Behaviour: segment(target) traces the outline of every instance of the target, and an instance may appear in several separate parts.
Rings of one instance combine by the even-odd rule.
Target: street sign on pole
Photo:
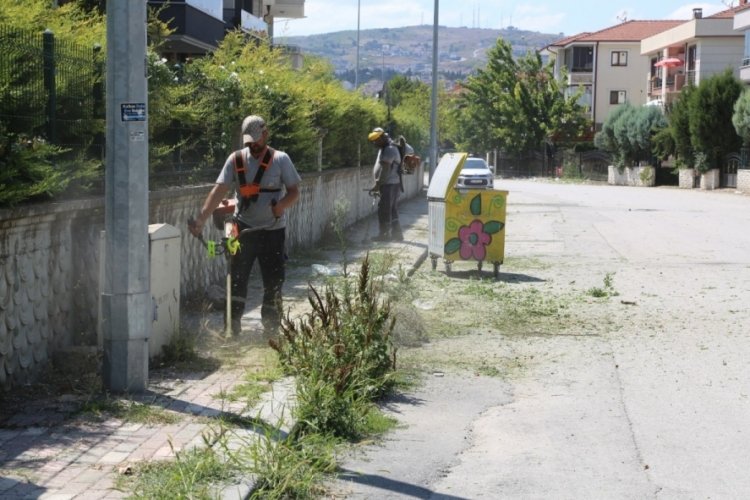
[[[148,377],[148,341],[151,331],[153,306],[150,291],[148,217],[148,118],[146,68],[146,1],[118,1],[107,2],[106,131],[105,212],[104,281],[101,285],[102,322],[104,357],[103,364],[103,381],[106,388],[114,392],[140,392],[146,389]]]

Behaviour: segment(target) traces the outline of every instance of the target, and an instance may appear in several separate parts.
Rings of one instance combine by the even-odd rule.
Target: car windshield
[[[483,159],[479,158],[467,158],[464,164],[463,169],[487,169],[486,163]]]

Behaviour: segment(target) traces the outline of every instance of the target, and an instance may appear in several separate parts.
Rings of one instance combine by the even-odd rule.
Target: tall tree
[[[735,104],[733,109],[732,122],[737,133],[741,139],[744,147],[750,146],[750,89],[745,88]]]
[[[689,103],[691,143],[695,151],[706,154],[709,168],[719,168],[724,155],[739,149],[741,141],[734,128],[732,121],[733,108],[743,89],[742,83],[733,74],[729,69],[723,73],[712,77],[700,83]]]
[[[670,128],[674,142],[676,157],[678,162],[688,168],[692,168],[694,164],[694,155],[690,132],[690,103],[697,88],[689,84],[681,90],[679,97],[671,107],[668,112],[669,130]]]
[[[581,134],[587,123],[577,102],[579,95],[564,95],[561,83],[555,79],[552,64],[544,65],[539,54],[530,52],[518,60],[514,58],[510,42],[498,38],[497,44],[488,52],[488,65],[467,80],[464,101],[459,108],[465,115],[457,119],[466,127],[464,135],[457,141],[463,145],[467,144],[477,149],[489,149],[498,148],[513,152],[519,152],[539,149],[545,141],[552,139],[565,139]]]

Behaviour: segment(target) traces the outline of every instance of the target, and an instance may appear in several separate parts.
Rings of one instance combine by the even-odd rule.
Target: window
[[[626,102],[626,91],[618,90],[610,91],[610,104],[614,105],[618,104],[622,104]]]
[[[589,72],[593,70],[593,48],[589,46],[582,46],[580,47],[573,47],[573,51],[572,72]]]
[[[686,71],[695,71],[697,64],[697,45],[692,45],[688,47],[687,56],[687,64]]]
[[[628,51],[611,51],[611,66],[627,66],[627,57]]]

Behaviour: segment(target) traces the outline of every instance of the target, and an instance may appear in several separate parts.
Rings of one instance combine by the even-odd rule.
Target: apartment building
[[[750,83],[750,5],[747,0],[742,0],[739,6],[735,11],[733,26],[734,30],[742,34],[744,38],[743,51],[743,55],[739,69],[739,78],[746,83]]]
[[[645,86],[649,103],[667,106],[676,100],[684,85],[699,85],[702,80],[730,69],[739,77],[745,49],[745,38],[742,33],[735,30],[735,15],[747,9],[747,0],[742,0],[740,6],[728,9],[710,16],[704,17],[701,7],[693,9],[693,18],[670,29],[665,30],[643,39],[641,43],[641,56],[648,58],[648,69],[645,75]]]
[[[273,21],[278,18],[304,18],[304,0],[148,0],[149,7],[156,9],[161,20],[169,23],[170,27],[175,30],[168,38],[162,48],[164,55],[171,59],[180,60],[205,54],[215,49],[224,37],[228,30],[240,29],[252,36],[273,38]]]
[[[600,130],[602,124],[614,107],[626,102],[636,105],[648,103],[648,97],[643,84],[643,75],[649,70],[650,58],[641,54],[641,44],[643,40],[682,24],[684,21],[671,20],[655,21],[644,21],[632,20],[594,32],[586,32],[565,38],[551,44],[543,49],[555,60],[554,70],[556,77],[566,76],[566,92],[569,96],[582,88],[583,94],[579,101],[594,124],[594,131]]]

